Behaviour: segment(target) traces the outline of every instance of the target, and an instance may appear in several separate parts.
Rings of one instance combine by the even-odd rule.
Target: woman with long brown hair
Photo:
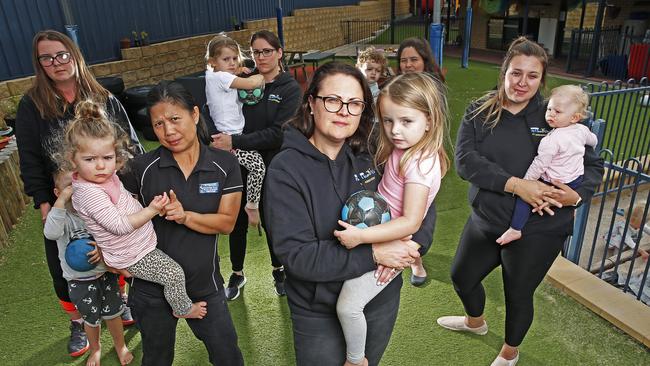
[[[59,142],[58,136],[73,117],[76,104],[81,100],[92,99],[104,105],[112,120],[116,121],[131,137],[136,147],[141,148],[124,109],[118,100],[99,84],[88,68],[78,47],[68,36],[53,30],[40,31],[34,36],[32,46],[32,59],[35,75],[33,86],[28,90],[21,100],[18,108],[16,122],[16,133],[20,158],[20,169],[25,191],[33,199],[35,208],[40,210],[43,222],[55,201],[53,175],[57,167],[50,156]],[[88,346],[81,316],[71,302],[68,293],[67,283],[63,276],[62,262],[59,260],[56,242],[45,239],[45,252],[55,291],[64,310],[69,314],[71,321],[71,335],[68,345],[68,353],[73,356],[79,356],[86,352]],[[128,314],[124,314],[125,325],[134,322]]]

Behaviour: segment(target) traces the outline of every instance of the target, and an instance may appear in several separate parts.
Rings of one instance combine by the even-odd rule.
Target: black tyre
[[[124,92],[125,107],[128,109],[138,110],[146,105],[146,98],[151,89],[155,86],[153,85],[140,85],[142,86],[137,86],[126,89]]]
[[[114,95],[119,98],[123,91],[124,91],[125,87],[122,77],[101,77],[96,80],[107,90]]]

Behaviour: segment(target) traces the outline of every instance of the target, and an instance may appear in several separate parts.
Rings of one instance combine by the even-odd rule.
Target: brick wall
[[[138,85],[152,84],[164,79],[172,79],[205,69],[204,56],[207,43],[215,35],[211,34],[158,43],[147,46],[131,48],[122,50],[122,60],[94,65],[89,67],[96,77],[113,76],[121,76],[127,88]],[[293,15],[285,17],[283,23],[286,49],[309,50],[314,49],[325,50],[344,44],[340,21],[351,19],[388,19],[390,15],[390,0],[371,0],[360,2],[358,6],[348,6],[294,10]],[[0,82],[0,116],[4,113],[3,109],[11,99],[17,99],[31,86],[33,77],[23,78]],[[276,18],[246,21],[244,30],[228,32],[229,36],[237,41],[243,47],[247,47],[251,34],[256,31],[266,29],[277,32]],[[397,0],[396,9],[397,15],[408,14],[409,0]]]

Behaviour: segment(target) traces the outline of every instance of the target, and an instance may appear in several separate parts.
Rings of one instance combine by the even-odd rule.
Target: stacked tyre
[[[142,86],[137,86],[126,89],[123,94],[123,104],[131,121],[131,122],[135,129],[141,131],[145,139],[152,141],[157,140],[146,112],[146,97],[154,85],[140,85]]]

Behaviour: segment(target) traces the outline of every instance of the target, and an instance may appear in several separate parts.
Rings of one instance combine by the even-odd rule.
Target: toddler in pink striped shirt
[[[107,266],[115,268],[121,273],[164,285],[165,298],[172,308],[174,315],[183,318],[203,318],[207,313],[205,301],[193,303],[186,293],[184,272],[180,265],[163,252],[156,248],[157,240],[151,220],[154,216],[164,214],[165,206],[171,201],[166,193],[155,197],[145,209],[125,188],[115,173],[129,157],[128,138],[118,125],[108,120],[104,111],[92,101],[84,101],[77,104],[75,119],[65,128],[62,146],[63,151],[54,158],[65,168],[69,168],[74,172],[72,185],[73,189],[72,202],[75,209],[84,222],[100,248]]]
[[[549,184],[554,180],[562,182],[575,190],[581,185],[584,172],[584,161],[585,146],[596,147],[598,138],[585,125],[578,123],[587,116],[588,96],[578,85],[564,85],[552,89],[545,116],[547,124],[554,129],[540,141],[537,154],[526,173],[523,179],[536,180],[541,179]],[[521,238],[523,228],[531,213],[532,207],[521,199],[517,197],[510,227],[495,241],[502,245]],[[580,204],[581,198],[575,205]]]

